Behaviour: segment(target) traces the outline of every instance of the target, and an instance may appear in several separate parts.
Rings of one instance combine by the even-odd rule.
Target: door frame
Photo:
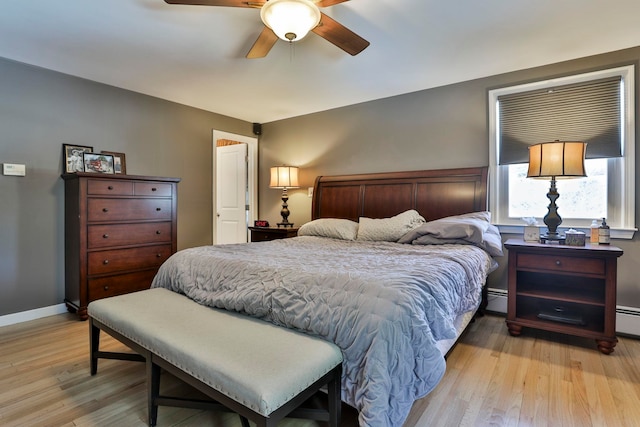
[[[222,139],[227,139],[236,141],[247,144],[247,183],[249,195],[248,226],[257,218],[258,210],[258,166],[257,162],[258,156],[258,139],[255,137],[251,137],[244,135],[235,134],[214,129],[212,132],[212,144],[213,148],[212,161],[212,204],[213,208],[212,223],[212,243],[216,245],[217,229],[217,179],[216,181],[217,173],[216,163],[217,157],[217,140]]]

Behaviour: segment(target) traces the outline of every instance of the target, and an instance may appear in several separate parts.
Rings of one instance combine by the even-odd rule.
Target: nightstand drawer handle
[[[556,262],[555,262],[557,266],[560,266],[561,265],[561,261],[560,260],[556,260]]]
[[[161,258],[162,256],[162,254],[161,253],[157,253],[156,256],[157,258]]]
[[[160,235],[161,233],[161,231],[160,230],[156,230],[156,235]]]
[[[109,191],[110,190],[113,190],[113,185],[112,187],[111,185],[107,187]]]
[[[107,259],[106,258],[103,262],[104,265],[108,265],[109,264],[109,260]]]
[[[158,191],[156,190],[158,189],[154,187],[150,190],[152,190],[152,192]]]
[[[109,286],[104,286],[104,290],[107,291],[109,290]]]
[[[105,239],[106,239],[110,236],[107,234],[103,234],[102,238],[103,237]]]
[[[101,210],[105,213],[106,213],[110,210],[108,208],[104,208]]]
[[[157,206],[156,211],[160,212],[158,211],[161,211],[161,209],[162,208],[158,207]]]

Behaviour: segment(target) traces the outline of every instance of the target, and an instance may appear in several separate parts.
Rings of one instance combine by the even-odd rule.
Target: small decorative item
[[[87,146],[75,145],[67,144],[63,144],[63,170],[68,173],[84,172],[83,153],[90,153],[93,151],[93,147]]]
[[[98,153],[83,153],[84,172],[97,173],[110,174],[114,174],[114,159],[113,155]]]
[[[610,243],[610,228],[607,224],[606,222],[606,218],[603,218],[600,226],[598,230],[599,232],[599,244],[602,245],[609,245]]]
[[[112,155],[114,159],[114,174],[126,174],[126,160],[125,153],[106,151],[102,150],[101,153],[106,154]]]
[[[590,227],[590,243],[593,245],[598,245],[599,243],[599,226],[598,221],[594,219]]]
[[[524,227],[524,241],[531,242],[539,242],[540,238],[540,228],[537,223],[536,219],[532,217],[527,218],[523,218],[526,224]]]
[[[585,246],[586,238],[586,233],[572,229],[569,229],[565,234],[566,239],[565,244],[569,246]]]

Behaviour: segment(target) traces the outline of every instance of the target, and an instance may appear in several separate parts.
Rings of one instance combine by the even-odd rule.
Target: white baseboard
[[[57,305],[35,309],[11,314],[0,316],[0,327],[28,321],[63,313],[67,311],[65,303]]]
[[[640,337],[640,309],[633,307],[618,306],[616,308],[616,333]],[[488,291],[488,303],[487,310],[493,312],[506,314],[507,310],[507,291],[503,289],[489,288]]]

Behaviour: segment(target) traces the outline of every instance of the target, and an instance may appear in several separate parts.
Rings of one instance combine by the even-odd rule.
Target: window
[[[612,237],[632,239],[635,228],[635,193],[634,70],[633,65],[493,90],[489,90],[490,152],[490,203],[494,223],[498,224],[503,232],[521,233],[519,226],[524,225],[522,217],[536,217],[541,227],[549,202],[546,196],[550,186],[550,181],[526,178],[529,145],[556,140],[579,140],[587,142],[586,178],[558,180],[558,211],[563,220],[561,228],[588,228],[592,220],[606,217],[612,229]],[[556,97],[551,104],[544,95],[548,93]]]

